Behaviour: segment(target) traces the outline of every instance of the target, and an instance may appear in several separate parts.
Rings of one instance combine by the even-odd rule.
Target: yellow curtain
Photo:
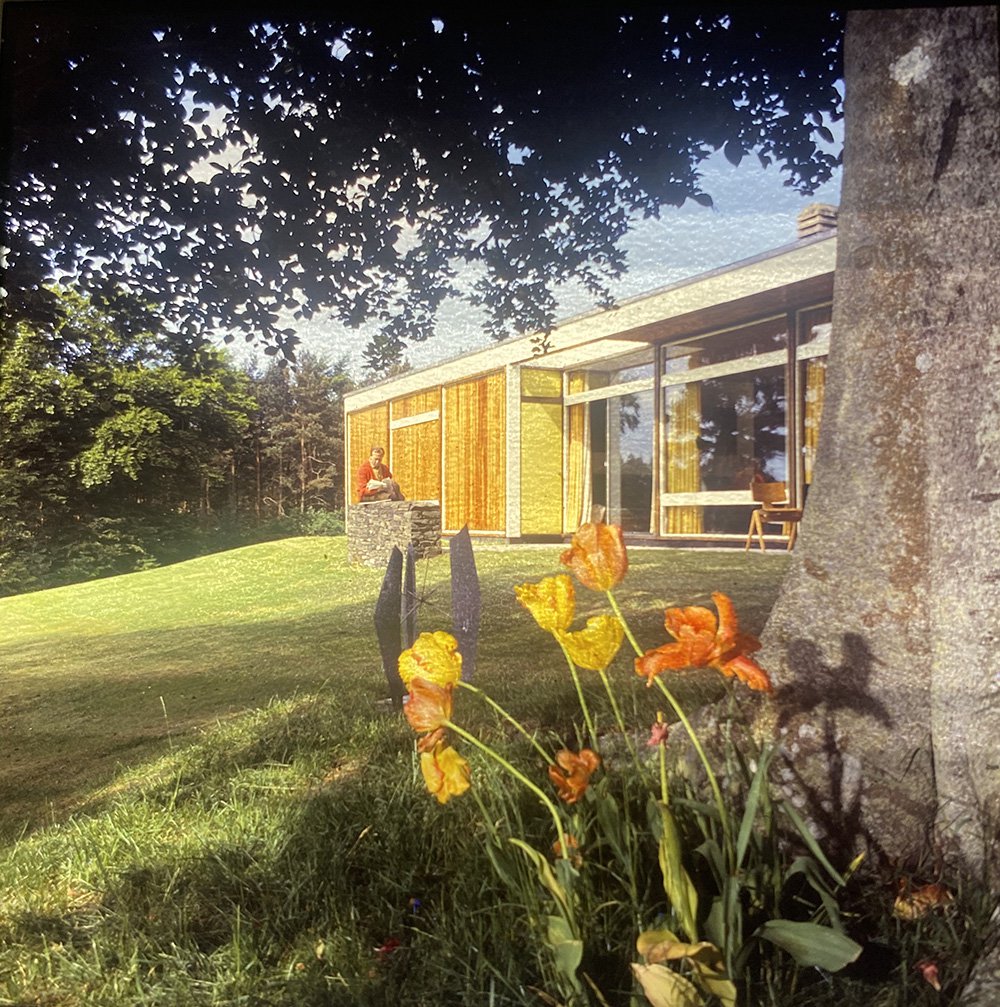
[[[369,457],[373,445],[382,445],[388,453],[389,445],[389,404],[381,404],[348,415],[347,420],[350,433],[350,457],[346,474],[346,479],[350,501],[356,504],[355,481],[358,470]],[[386,461],[395,476],[392,457],[387,457]]]
[[[412,500],[441,500],[441,428],[439,419],[411,426],[397,428],[393,433],[393,443],[391,469],[405,496]]]
[[[826,371],[826,358],[808,359],[806,366],[804,405],[803,468],[804,481],[808,486],[812,482],[816,451],[818,443],[819,430],[825,395]]]
[[[409,426],[398,427],[393,431],[390,467],[404,494],[410,500],[441,500],[441,431],[440,418]],[[440,387],[392,401],[392,418],[396,420],[439,410],[441,401]]]
[[[448,530],[457,530],[467,523],[471,530],[504,532],[506,525],[506,426],[504,373],[498,372],[478,379],[445,388],[444,526]]]
[[[564,520],[564,533],[572,533],[588,520],[591,503],[590,431],[589,414],[589,403],[568,406],[568,456],[566,502],[566,510]]]
[[[701,391],[699,383],[671,386],[666,390],[667,424],[667,469],[666,478],[667,492],[698,492],[701,488],[700,453],[698,445],[701,416]],[[667,507],[666,534],[697,534],[703,532],[703,508],[699,506]]]

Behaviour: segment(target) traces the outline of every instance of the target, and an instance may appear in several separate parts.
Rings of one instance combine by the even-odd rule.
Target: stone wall
[[[413,541],[415,558],[435,556],[441,554],[441,509],[438,501],[375,501],[348,505],[347,519],[348,561],[384,570],[393,546],[398,546],[405,555],[409,543]]]

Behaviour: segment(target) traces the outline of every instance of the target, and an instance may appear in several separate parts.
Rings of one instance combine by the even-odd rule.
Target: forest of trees
[[[278,534],[342,530],[343,472],[343,393],[353,386],[344,364],[301,353],[293,366],[269,359],[266,365],[236,366],[224,352],[159,327],[147,312],[99,307],[78,293],[60,290],[58,319],[51,324],[18,321],[0,346],[0,595],[137,569]]]

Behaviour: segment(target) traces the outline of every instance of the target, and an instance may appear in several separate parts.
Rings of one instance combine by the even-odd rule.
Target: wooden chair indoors
[[[761,505],[752,512],[744,551],[748,551],[755,534],[757,537],[761,551],[766,551],[764,528],[766,524],[782,524],[782,534],[787,536],[787,550],[791,551],[796,538],[798,525],[803,515],[802,508],[789,506],[787,484],[783,482],[754,482],[750,487],[754,501]]]

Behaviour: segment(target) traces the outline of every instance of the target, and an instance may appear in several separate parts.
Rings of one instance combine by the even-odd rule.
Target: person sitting
[[[376,445],[371,448],[369,459],[358,469],[356,484],[356,494],[359,502],[369,502],[383,500],[403,500],[404,497],[397,482],[393,479],[389,468],[383,462],[385,452],[383,447]]]

